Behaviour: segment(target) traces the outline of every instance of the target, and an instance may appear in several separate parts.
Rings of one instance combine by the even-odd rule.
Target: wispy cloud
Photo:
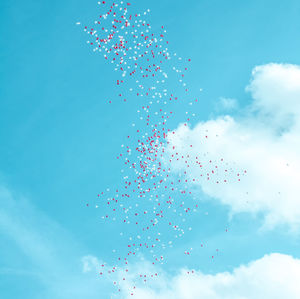
[[[12,265],[8,268],[1,268],[0,275],[33,275],[36,282],[36,298],[61,298],[65,299],[70,298],[101,298],[106,294],[110,293],[110,289],[105,289],[105,281],[100,281],[96,275],[87,275],[82,273],[81,257],[83,250],[62,227],[38,210],[26,199],[12,192],[6,188],[0,187],[0,230],[5,237],[11,239],[20,253],[25,255],[30,264],[27,268],[31,270],[21,268],[16,265]],[[44,292],[41,294],[37,285],[40,285]]]
[[[236,99],[232,98],[230,98],[220,97],[216,105],[216,110],[219,112],[225,112],[223,111],[229,112],[238,108],[238,103]]]

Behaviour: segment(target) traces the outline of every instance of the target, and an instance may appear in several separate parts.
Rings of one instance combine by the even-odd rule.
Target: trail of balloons
[[[189,90],[185,81],[185,76],[191,59],[183,59],[168,49],[169,43],[166,39],[166,31],[163,25],[158,29],[152,30],[150,23],[145,20],[150,10],[140,13],[131,13],[131,3],[121,1],[100,1],[99,3],[101,13],[91,26],[86,26],[78,22],[88,36],[88,43],[93,51],[103,56],[119,75],[115,83],[120,102],[126,102],[135,97],[140,98],[141,104],[137,111],[137,121],[131,124],[135,131],[135,135],[128,135],[128,145],[122,145],[122,152],[116,157],[124,163],[123,176],[123,184],[113,191],[108,189],[98,194],[96,206],[103,214],[102,219],[109,222],[113,221],[120,222],[124,228],[120,233],[121,244],[126,244],[123,252],[114,249],[116,261],[112,267],[102,263],[98,273],[104,277],[110,276],[118,291],[122,291],[120,286],[130,275],[130,281],[146,283],[150,280],[159,278],[159,272],[145,271],[133,277],[129,265],[132,260],[146,257],[151,260],[152,265],[160,265],[164,263],[166,249],[173,246],[175,240],[184,236],[186,232],[192,230],[188,223],[189,214],[197,212],[198,205],[191,190],[191,184],[204,180],[210,180],[218,184],[227,182],[233,171],[223,159],[216,161],[209,160],[208,156],[198,156],[191,143],[187,145],[190,149],[190,154],[182,155],[175,145],[170,146],[172,139],[176,132],[168,127],[169,120],[174,116],[173,103],[183,101],[183,96],[179,97],[169,88],[177,84],[176,90],[182,90],[181,94],[188,94]],[[185,170],[178,175],[172,171],[172,164],[180,161],[185,165]],[[184,126],[188,126],[195,113],[187,111]],[[189,170],[191,165],[199,167],[199,175],[195,176]],[[189,107],[200,102],[196,99],[185,103]],[[193,249],[188,247],[182,254],[189,256]],[[128,291],[133,296],[136,286],[132,285]],[[203,142],[209,137],[204,131]],[[107,100],[110,105],[112,100]]]

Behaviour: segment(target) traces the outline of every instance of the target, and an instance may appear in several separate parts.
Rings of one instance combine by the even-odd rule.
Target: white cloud
[[[252,75],[252,79],[247,89],[253,97],[253,101],[246,113],[242,110],[239,118],[235,119],[227,115],[214,120],[200,123],[192,129],[181,124],[174,134],[169,134],[169,153],[174,155],[171,164],[174,171],[186,170],[189,181],[200,186],[205,193],[231,207],[232,213],[245,212],[257,213],[263,212],[265,216],[265,227],[272,228],[280,224],[287,224],[293,230],[300,228],[300,89],[300,67],[293,65],[269,64],[254,68]],[[185,158],[177,160],[179,156]]]
[[[127,295],[130,296],[135,293],[136,286],[141,284],[150,286],[154,289],[158,289],[166,287],[166,275],[163,271],[159,266],[155,266],[150,262],[144,259],[144,258],[141,254],[136,262],[132,262],[126,265],[118,266],[113,266],[105,262],[101,261],[96,257],[92,255],[87,255],[82,258],[82,269],[84,273],[91,272],[98,276],[100,271],[102,277],[104,277],[105,281],[111,283],[111,285],[114,285],[114,289],[111,294],[111,298],[120,298],[120,293],[122,293],[122,298],[126,297]],[[159,280],[158,277],[158,272],[159,273]]]
[[[107,280],[100,280],[98,276],[83,274],[80,267],[81,246],[58,224],[36,208],[26,199],[19,195],[0,185],[0,242],[5,247],[5,242],[8,238],[13,241],[10,250],[16,254],[15,259],[16,263],[10,258],[10,263],[9,268],[0,268],[0,275],[10,274],[10,279],[16,279],[16,276],[22,275],[26,284],[25,276],[31,275],[35,280],[35,284],[27,286],[34,295],[30,298],[44,298],[69,299],[83,298],[92,299],[99,298],[99,294],[108,297],[112,289],[106,286]],[[1,257],[5,261],[5,254]],[[20,257],[23,262],[19,263]],[[5,291],[9,292],[9,288]],[[16,283],[20,280],[15,280]]]
[[[254,100],[253,103],[253,108],[258,111],[264,116],[269,116],[267,119],[273,127],[287,127],[289,128],[295,126],[299,128],[300,104],[300,66],[285,64],[286,65],[278,64],[270,64],[262,66],[255,67],[252,73],[252,80],[250,84],[246,89],[251,92]]]
[[[226,111],[230,111],[238,108],[238,104],[237,100],[233,98],[229,98],[221,97],[218,102],[216,107],[217,111],[225,110]]]
[[[247,265],[238,267],[231,273],[227,272],[219,273],[215,275],[204,274],[197,271],[192,274],[190,269],[188,275],[186,270],[182,270],[181,273],[173,277],[164,277],[160,278],[160,284],[158,288],[154,286],[138,286],[134,293],[134,298],[153,299],[166,299],[170,298],[175,299],[284,299],[282,298],[296,299],[300,298],[300,287],[298,282],[300,273],[300,260],[287,255],[279,254],[266,255],[266,256]],[[123,296],[126,298],[132,298],[131,294]]]
[[[82,257],[81,262],[82,260],[83,272],[83,273],[87,273],[92,271],[94,270],[99,271],[100,267],[100,261],[96,257],[91,255],[87,255],[87,256]]]

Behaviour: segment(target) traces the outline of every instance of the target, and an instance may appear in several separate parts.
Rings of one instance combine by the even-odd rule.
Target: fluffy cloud
[[[241,266],[237,268],[231,273],[226,272],[213,275],[208,275],[198,272],[187,274],[187,270],[183,270],[180,274],[172,278],[163,277],[159,288],[151,286],[147,287],[137,287],[134,298],[153,299],[165,299],[169,298],[176,299],[280,299],[284,298],[295,299],[300,298],[300,287],[298,281],[300,273],[300,260],[292,258],[291,256],[280,254],[271,254],[253,262],[246,266]],[[125,296],[125,298],[132,298],[132,295]]]
[[[187,172],[186,176],[191,183],[196,184],[208,195],[231,207],[233,213],[244,212],[265,213],[265,227],[272,228],[280,224],[287,224],[291,229],[295,230],[300,228],[300,100],[300,68],[294,65],[280,64],[269,64],[254,68],[250,83],[246,90],[251,93],[253,100],[250,106],[240,112],[240,117],[234,118],[228,115],[212,120],[200,123],[193,128],[183,125],[169,135],[169,146],[168,151],[171,156],[173,171],[182,172],[183,168]]]

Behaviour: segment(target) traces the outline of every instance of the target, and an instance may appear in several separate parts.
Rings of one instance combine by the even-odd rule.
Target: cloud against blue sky
[[[269,64],[253,68],[252,78],[246,89],[251,95],[253,99],[251,103],[240,111],[235,117],[228,115],[221,116],[214,120],[199,123],[193,129],[182,125],[177,130],[177,134],[169,134],[170,148],[174,147],[180,155],[189,156],[189,161],[195,161],[196,155],[201,161],[207,154],[207,159],[218,161],[220,168],[211,170],[220,173],[227,167],[228,172],[209,182],[206,177],[200,178],[199,164],[191,163],[190,179],[197,178],[197,180],[190,182],[200,186],[204,192],[213,198],[219,199],[222,203],[231,207],[232,213],[244,212],[255,213],[263,213],[265,218],[265,227],[272,228],[278,225],[287,225],[295,231],[299,230],[300,203],[298,195],[300,191],[298,182],[300,170],[300,162],[299,157],[300,147],[299,132],[300,126],[299,122],[300,116],[299,102],[300,94],[300,68],[295,65]],[[186,165],[181,161],[175,162],[174,171],[178,170]],[[231,174],[233,168],[240,170]],[[193,143],[193,148],[188,147]]]
[[[130,97],[121,106],[116,89],[114,68],[101,57],[89,49],[75,22],[91,21],[97,13],[97,1],[4,1],[0,5],[1,25],[0,130],[0,297],[7,299],[130,298],[133,283],[135,298],[218,299],[299,298],[299,227],[300,129],[300,76],[299,1],[225,1],[137,1],[130,4],[133,10],[151,12],[148,17],[154,32],[164,27],[171,51],[192,59],[186,77],[192,94],[187,103],[197,97],[198,105],[172,107],[175,116],[170,122],[169,145],[191,161],[197,156],[219,163],[219,169],[205,168],[217,174],[211,181],[199,176],[199,165],[191,163],[185,188],[193,191],[198,210],[190,218],[184,238],[179,238],[180,231],[170,235],[175,240],[168,248],[164,264],[153,265],[148,255],[140,253],[136,262],[121,268],[116,276],[100,275],[103,267],[113,267],[116,253],[121,251],[127,241],[120,237],[120,227],[112,223],[103,223],[101,205],[95,210],[93,203],[101,191],[118,187],[126,174],[116,157],[122,144],[133,142],[126,137],[137,128],[131,125],[139,121],[140,102]],[[170,175],[183,177],[185,160],[172,163]],[[159,273],[159,279],[136,282],[135,277],[141,273]],[[194,118],[189,126],[184,126],[186,109]],[[169,86],[176,94],[181,92],[175,83]],[[172,77],[167,74],[162,79],[171,82]],[[121,286],[120,292],[116,292],[115,285]]]

